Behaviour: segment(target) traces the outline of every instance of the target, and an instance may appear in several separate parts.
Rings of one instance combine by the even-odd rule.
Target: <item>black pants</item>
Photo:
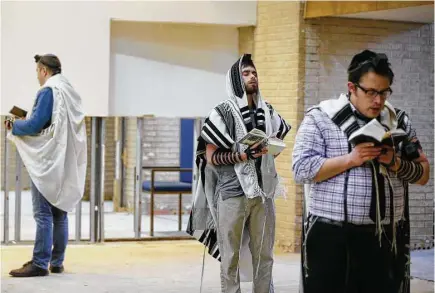
[[[378,238],[375,234],[375,226],[367,227],[349,226],[345,228],[337,225],[316,221],[312,226],[306,240],[307,274],[304,293],[398,293],[400,284],[403,279],[404,270],[400,267],[403,263],[391,250],[391,231],[382,236],[382,247],[380,247]]]

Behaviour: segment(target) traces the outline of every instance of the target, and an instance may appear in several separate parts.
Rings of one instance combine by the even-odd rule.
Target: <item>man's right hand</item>
[[[267,147],[261,147],[262,142],[256,143],[258,144],[253,145],[247,149],[247,151],[251,150],[255,150],[255,153],[251,156],[256,159],[257,158],[261,157],[263,155],[267,154],[268,150]]]
[[[374,147],[374,143],[361,143],[356,146],[348,156],[349,160],[349,163],[351,167],[358,167],[365,163],[366,162],[374,159],[378,157],[381,153],[382,148],[380,147]]]

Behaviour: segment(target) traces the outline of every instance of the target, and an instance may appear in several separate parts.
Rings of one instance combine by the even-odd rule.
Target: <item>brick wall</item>
[[[144,118],[142,133],[143,141],[143,166],[179,166],[179,160],[180,118]],[[124,164],[126,168],[125,180],[123,185],[124,191],[127,201],[128,210],[133,211],[134,207],[135,179],[134,181],[136,158],[136,140],[137,118],[133,117],[128,117],[127,122],[126,139],[124,151],[126,155]],[[155,207],[156,213],[164,210],[165,213],[178,209],[178,197],[171,195],[159,195],[155,197]],[[177,181],[180,173],[164,172],[156,174],[156,180],[163,181]],[[143,214],[149,214],[149,194],[142,193],[143,204]],[[186,210],[191,203],[191,195],[187,194],[183,196],[183,205]],[[150,171],[144,170],[143,175],[143,180],[150,180]]]
[[[124,178],[122,185],[124,196],[126,197],[127,207],[129,211],[133,211],[134,209],[135,178],[136,152],[136,142],[137,120],[135,117],[127,117],[125,120],[125,139],[123,153],[123,165],[125,169]]]
[[[165,118],[145,118],[143,126],[143,166],[178,166],[180,162],[180,118]],[[169,213],[178,211],[178,196],[171,194],[159,194],[155,199],[155,209],[156,213]],[[179,172],[160,172],[156,174],[155,179],[159,181],[175,181],[179,180]],[[185,194],[183,197],[183,207],[186,209],[191,203],[191,195]],[[144,194],[145,203],[144,208],[144,213],[149,214],[149,194]],[[151,180],[151,172],[144,169],[143,180]]]
[[[239,37],[239,55],[246,54],[254,54],[254,39],[255,27],[251,26],[252,27],[242,27],[238,29]]]
[[[410,190],[411,222],[412,244],[419,246],[426,240],[433,240],[433,212],[434,186],[433,181],[434,135],[434,117],[433,113],[434,105],[434,52],[433,25],[427,25],[379,21],[330,18],[306,21],[304,26],[306,50],[305,63],[305,84],[304,88],[305,108],[313,105],[322,100],[337,96],[342,92],[347,92],[347,80],[346,69],[353,55],[365,49],[387,53],[396,77],[392,87],[394,92],[391,101],[394,106],[406,110],[409,114],[427,155],[431,162],[431,181],[425,186],[412,186]]]
[[[113,196],[113,190],[115,174],[115,156],[114,125],[114,117],[106,117],[105,120],[105,173],[104,192],[106,200],[111,200]],[[90,193],[91,165],[91,140],[92,136],[91,129],[91,117],[86,117],[87,144],[88,153],[86,182],[84,196],[84,200],[89,200]]]
[[[298,251],[300,244],[300,227],[299,220],[301,213],[300,203],[302,191],[300,186],[296,185],[292,179],[291,168],[291,151],[293,147],[296,128],[300,122],[303,109],[303,99],[301,95],[301,74],[304,70],[303,61],[300,57],[303,53],[303,48],[300,41],[300,31],[302,7],[300,2],[287,1],[283,2],[259,1],[257,11],[257,25],[255,31],[254,61],[259,75],[259,86],[265,99],[271,103],[274,107],[293,127],[286,139],[287,149],[277,158],[277,170],[280,176],[284,179],[287,190],[286,198],[281,197],[276,200],[276,247],[281,250],[288,251]]]

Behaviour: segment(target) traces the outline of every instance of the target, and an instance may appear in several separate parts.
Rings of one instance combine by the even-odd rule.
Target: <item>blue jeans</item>
[[[64,260],[65,252],[68,240],[68,223],[67,212],[61,210],[51,205],[32,183],[31,194],[32,192],[33,212],[37,227],[36,230],[36,235],[32,261],[34,265],[47,270],[50,262],[53,267],[58,267],[62,265]]]

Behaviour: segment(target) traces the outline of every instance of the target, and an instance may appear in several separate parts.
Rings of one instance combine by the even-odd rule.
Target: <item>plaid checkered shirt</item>
[[[309,210],[311,214],[333,220],[344,221],[344,191],[346,172],[337,175],[321,182],[314,183],[313,180],[323,164],[327,159],[348,154],[348,139],[345,134],[325,113],[318,109],[313,109],[307,113],[297,133],[293,153],[293,170],[295,181],[299,183],[311,183],[310,196],[310,205]],[[372,174],[369,165],[364,165],[351,169],[349,173],[347,197],[348,222],[358,225],[375,224],[369,217],[372,188]],[[394,198],[394,220],[398,221],[402,218],[404,210],[404,189],[402,180],[394,176],[390,176]],[[385,186],[386,204],[386,216],[382,223],[386,224],[390,223],[390,191],[386,180]],[[409,139],[416,137],[416,132],[412,127],[409,119],[405,116],[404,123]],[[360,126],[366,123],[362,119],[357,119]]]

